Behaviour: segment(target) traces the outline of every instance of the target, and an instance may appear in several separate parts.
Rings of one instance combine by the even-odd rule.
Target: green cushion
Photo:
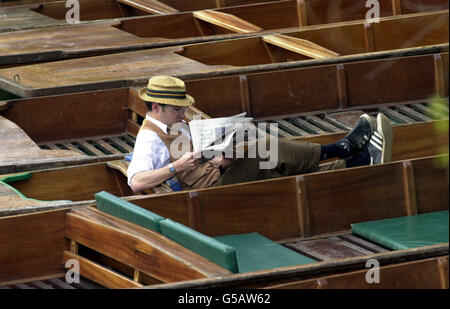
[[[178,243],[194,252],[227,269],[234,273],[238,273],[238,268],[236,260],[236,250],[232,247],[218,241],[211,237],[207,236],[181,224],[168,219],[166,219],[160,222],[161,233],[170,239]]]
[[[10,183],[22,180],[27,180],[31,178],[32,174],[29,172],[23,172],[25,173],[21,173],[15,174],[0,178],[0,182],[1,181],[5,183]]]
[[[449,242],[449,211],[442,211],[434,212],[411,216],[393,218],[359,223],[351,225],[353,234],[360,236],[380,245],[393,250],[405,249]]]
[[[159,222],[160,223],[164,218],[154,213],[129,202],[122,199],[105,191],[95,194],[98,209],[102,211],[125,220],[157,232],[161,231]]]
[[[222,236],[215,237],[215,239],[228,245],[236,248],[236,252],[239,271],[241,273],[269,269],[279,267],[316,263],[314,260],[293,251],[257,233],[251,233],[247,234],[242,234]]]

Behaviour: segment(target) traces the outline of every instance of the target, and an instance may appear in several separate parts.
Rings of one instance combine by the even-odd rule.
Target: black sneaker
[[[337,142],[338,146],[346,150],[349,154],[353,155],[361,151],[365,148],[371,137],[375,129],[375,119],[371,116],[367,114],[362,114],[357,123],[347,135],[341,140]]]
[[[377,117],[377,128],[371,137],[369,142],[368,149],[370,156],[370,165],[386,163],[391,161],[392,153],[392,138],[393,136],[391,123],[389,119],[383,114],[379,113]]]

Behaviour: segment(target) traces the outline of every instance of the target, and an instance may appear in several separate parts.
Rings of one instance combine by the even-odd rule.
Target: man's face
[[[158,119],[169,127],[173,125],[178,122],[182,121],[185,117],[185,112],[187,108],[187,107],[176,106],[170,105],[158,104],[159,110],[159,115],[160,119]]]

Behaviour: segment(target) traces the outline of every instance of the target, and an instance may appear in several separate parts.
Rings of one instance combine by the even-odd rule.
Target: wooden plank
[[[345,66],[341,64],[336,65],[337,71],[338,91],[339,103],[339,107],[342,109],[348,108],[349,104],[348,103],[348,95],[347,86],[348,88],[347,81],[347,75],[345,70]]]
[[[54,278],[56,279],[49,279],[48,281],[55,285],[59,288],[64,289],[77,289],[73,286],[72,286],[64,281],[58,278]]]
[[[48,149],[55,150],[61,150],[59,147],[54,144],[43,144],[45,145],[41,145],[47,147]]]
[[[420,121],[433,121],[433,119],[432,119],[421,113],[420,113],[413,109],[407,106],[398,104],[400,105],[395,105],[394,108],[399,112],[406,115],[408,117],[415,120]]]
[[[447,210],[449,206],[449,192],[448,188],[449,184],[448,167],[440,166],[437,159],[430,158],[426,160],[411,160],[413,166],[414,176],[414,184],[416,195],[417,211],[419,214],[433,211]],[[439,137],[443,140],[441,145],[448,145],[448,135]],[[430,133],[428,138],[432,138]],[[448,155],[446,159],[448,163]]]
[[[97,139],[93,141],[108,151],[112,154],[122,154],[122,152],[117,149],[116,148],[112,146],[104,140],[102,139]]]
[[[325,133],[329,132],[338,133],[342,133],[347,131],[345,130],[344,130],[333,123],[331,122],[325,121],[317,116],[313,115],[306,115],[305,118],[307,121],[313,123],[315,126],[323,128],[321,129],[323,130],[318,132]]]
[[[388,107],[383,106],[379,106],[381,107],[378,107],[379,111],[386,115],[391,121],[395,121],[395,122],[404,124],[405,123],[411,123],[415,122],[414,119],[411,119],[405,115],[401,114],[398,112]]]
[[[0,160],[1,163],[8,162],[17,162],[25,160],[40,160],[50,158],[74,158],[80,155],[71,151],[63,150],[45,150],[40,148],[24,131],[24,130],[15,123],[8,119],[0,115],[0,151],[1,155]]]
[[[437,111],[432,109],[425,105],[420,103],[416,103],[411,105],[411,108],[413,108],[427,116],[433,119],[433,120],[437,120],[446,118],[446,116]]]
[[[169,14],[179,12],[176,9],[166,4],[156,0],[116,0],[122,3],[133,7],[148,13],[153,14]]]
[[[295,135],[306,136],[311,135],[311,133],[301,129],[287,121],[283,119],[279,118],[273,120],[280,125],[278,126],[280,127],[285,131],[289,132],[289,134]]]
[[[365,42],[366,52],[375,52],[376,50],[375,39],[373,31],[373,28],[371,23],[364,23],[363,28],[364,26],[364,36]]]
[[[247,113],[247,116],[252,115],[251,109],[249,89],[248,86],[248,80],[246,75],[239,75],[240,89],[240,93],[242,105],[242,111]]]
[[[2,88],[18,95],[25,96],[31,96],[60,93],[64,91],[76,92],[96,89],[129,86],[141,84],[148,80],[148,76],[153,76],[159,74],[175,74],[179,77],[191,79],[230,74],[254,72],[264,69],[271,70],[302,65],[308,66],[320,64],[315,62],[298,62],[294,60],[304,59],[300,54],[288,53],[294,58],[292,62],[277,66],[266,66],[269,60],[265,49],[259,37],[249,37],[244,39],[224,40],[198,44],[184,45],[180,47],[169,47],[158,49],[131,52],[124,54],[112,54],[95,57],[88,57],[81,59],[73,59],[62,62],[54,62],[21,67],[20,72],[12,68],[0,70]],[[360,50],[361,42],[360,23],[345,27],[341,25],[319,30],[333,32],[332,39],[324,41],[322,45],[332,49],[343,48],[338,53],[351,56],[365,51]],[[380,57],[380,54],[363,55],[333,59],[326,59],[328,64],[351,60]],[[343,41],[333,35],[345,36],[347,31],[352,32],[355,37],[354,44],[336,45]],[[305,30],[294,35],[308,36],[313,43],[316,36]],[[437,44],[447,43],[448,39],[432,36],[433,41]],[[393,40],[388,40],[392,33],[384,30],[385,39],[394,44],[398,44]],[[17,73],[22,77],[20,83],[12,79]],[[101,77],[98,71],[93,69],[99,65],[103,67]],[[407,22],[413,24],[415,16],[409,16]],[[51,76],[51,80],[37,78],[42,75]],[[242,57],[243,51],[252,53],[246,57]],[[400,52],[390,51],[389,56]],[[383,50],[391,50],[389,45]],[[402,33],[407,30],[398,30]],[[402,29],[409,27],[404,25]],[[332,43],[332,47],[327,46]],[[423,52],[424,48],[419,49]]]
[[[142,285],[114,271],[108,269],[81,256],[77,254],[68,251],[64,251],[63,256],[63,263],[65,264],[68,259],[74,259],[78,261],[80,268],[80,275],[108,288],[115,289],[129,288],[142,287]]]
[[[415,183],[413,166],[410,161],[404,161],[402,165],[403,171],[403,181],[405,200],[405,206],[407,215],[409,216],[418,214],[416,196]]]
[[[445,69],[444,66],[441,55],[439,54],[435,54],[434,57],[435,80],[435,92],[439,97],[443,97],[447,96],[445,88],[446,89],[444,74]],[[447,70],[448,72],[448,67]]]
[[[449,289],[449,260],[448,256],[446,257],[441,257],[437,259],[437,263],[440,281],[440,288],[443,289]]]
[[[356,244],[360,247],[366,248],[371,251],[376,252],[385,252],[390,251],[373,243],[367,241],[363,239],[358,237],[351,234],[346,234],[344,235],[340,235],[341,238],[348,240],[348,241]]]
[[[291,117],[293,118],[288,118],[290,119],[297,125],[303,128],[305,128],[311,130],[313,134],[318,134],[327,133],[319,127],[315,126],[306,120],[299,117]],[[311,134],[311,132],[308,133]],[[313,119],[315,119],[314,117]]]
[[[119,146],[125,150],[125,151],[129,152],[133,152],[133,147],[129,145],[120,139],[121,138],[116,137],[112,137],[111,139],[110,137],[110,141],[115,144]]]
[[[304,176],[301,176],[296,177],[297,189],[297,214],[299,222],[300,230],[300,237],[306,237],[310,235],[311,231],[309,212],[308,207],[309,209],[307,194],[307,189]]]
[[[282,137],[293,137],[294,135],[290,133],[289,133],[282,128],[281,128],[278,126],[278,135]],[[271,122],[273,123],[279,125],[276,123],[278,122]]]
[[[314,59],[323,59],[340,56],[339,54],[312,42],[306,40],[279,34],[273,35],[267,35],[263,36],[263,40],[266,42],[277,46],[305,56],[310,57]]]
[[[202,233],[203,231],[202,224],[200,207],[201,207],[198,193],[194,191],[192,191],[188,193],[188,200],[189,222],[189,226],[194,229]]]
[[[396,15],[401,15],[402,13],[402,8],[401,10],[402,4],[402,0],[392,0],[392,5],[393,13],[394,17]]]
[[[210,236],[215,236],[256,232],[275,241],[299,236],[301,232],[298,210],[298,187],[295,178],[280,179],[230,185],[209,189],[198,190],[201,208],[200,209],[203,227],[203,233]]]
[[[42,289],[53,289],[55,288],[50,285],[45,283],[45,282],[39,280],[37,281],[33,281],[32,284]]]
[[[92,200],[95,193],[104,190],[116,195],[120,195],[121,190],[126,186],[126,178],[120,179],[125,186],[119,188],[113,176],[113,170],[109,169],[105,163],[95,163],[57,169],[35,171],[29,180],[15,183],[14,187],[28,197],[44,201],[64,200],[79,201]],[[131,190],[129,187],[126,195],[131,195]]]
[[[66,236],[99,252],[118,261],[147,274],[163,282],[169,282],[213,276],[230,272],[220,267],[157,233],[92,209],[85,209],[66,215]]]
[[[407,215],[404,207],[403,184],[403,176],[400,164],[393,163],[374,167],[369,166],[362,169],[345,169],[333,171],[326,173],[312,173],[304,176],[307,184],[309,212],[311,223],[311,235],[340,231],[349,230],[352,223]]]
[[[217,11],[209,10],[203,10],[201,11],[196,11],[192,13],[194,17],[204,21],[215,25],[232,31],[238,33],[248,33],[262,31],[263,29],[244,20],[233,15]]]
[[[70,150],[78,153],[84,155],[86,155],[86,153],[84,152],[73,144],[73,143],[68,142],[66,143],[62,143],[62,145]]]
[[[68,209],[47,211],[36,213],[6,217],[0,218],[0,253],[0,277],[2,282],[42,276],[58,273],[60,274],[62,270],[61,259],[65,244],[64,233],[64,218]]]
[[[330,275],[312,279],[293,281],[287,283],[272,285],[271,288],[296,289],[310,288],[319,280],[326,280],[327,284],[327,288],[334,289],[349,289],[353,288],[362,289],[369,289],[373,288],[378,289],[426,289],[432,289],[441,288],[436,265],[437,258],[426,259],[409,262],[394,264],[380,267],[380,283],[368,283],[366,279],[367,269],[341,273],[341,274]]]
[[[373,254],[373,252],[364,249],[344,242],[337,238],[330,237],[330,238],[300,241],[298,242],[285,244],[285,246],[298,252],[304,254],[311,256],[321,261],[327,261],[337,259],[355,257],[357,256]]]
[[[50,279],[59,278],[61,278],[65,276],[65,274],[61,268],[61,272],[55,273],[50,274],[42,276],[32,277],[23,278],[18,280],[6,281],[2,281],[0,282],[0,286],[4,286],[13,285],[20,283],[24,283],[38,281],[46,281]]]
[[[298,0],[296,1],[297,5],[297,8],[298,24],[299,27],[303,27],[308,25],[307,14],[307,9],[306,4],[304,0]]]
[[[103,156],[106,154],[104,153],[89,143],[90,142],[84,141],[79,141],[78,143],[83,147],[87,149],[89,151],[94,155],[99,156]]]

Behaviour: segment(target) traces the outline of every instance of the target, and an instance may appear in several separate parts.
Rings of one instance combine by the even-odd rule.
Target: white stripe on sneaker
[[[378,145],[380,144],[378,143],[373,139],[370,140],[370,144],[371,144],[379,150],[382,151],[382,145]]]
[[[382,144],[383,142],[383,137],[381,136],[376,132],[375,131],[371,138],[377,142],[378,144]]]

